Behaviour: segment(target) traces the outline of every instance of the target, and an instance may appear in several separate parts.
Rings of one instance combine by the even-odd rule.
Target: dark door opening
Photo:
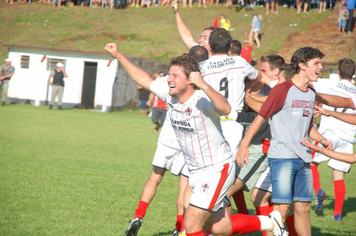
[[[81,107],[87,109],[93,109],[94,107],[95,91],[96,83],[97,67],[97,63],[95,62],[85,62],[83,79],[82,94],[81,103]]]

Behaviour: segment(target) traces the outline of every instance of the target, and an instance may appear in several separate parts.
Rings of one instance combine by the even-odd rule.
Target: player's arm
[[[330,150],[324,149],[323,147],[317,146],[311,143],[310,143],[308,139],[304,138],[304,140],[300,142],[302,143],[307,147],[315,151],[323,154],[329,157],[334,159],[352,164],[356,163],[356,153],[352,154],[343,153],[337,152]]]
[[[173,0],[172,3],[172,9],[175,15],[176,19],[177,26],[179,34],[181,38],[184,43],[188,48],[189,49],[195,45],[197,45],[196,41],[195,41],[191,32],[187,26],[184,22],[179,12],[177,0]]]
[[[128,60],[118,49],[116,44],[114,43],[108,43],[104,48],[110,55],[118,60],[126,70],[132,79],[134,81],[145,89],[150,91],[150,86],[151,84],[154,80],[143,70]]]
[[[331,95],[326,94],[316,93],[316,99],[317,101],[327,105],[330,106],[340,108],[347,108],[356,109],[356,103],[355,105],[351,98],[344,98],[339,96]]]
[[[265,120],[261,115],[257,115],[248,130],[240,144],[238,151],[235,157],[237,164],[241,167],[243,167],[244,163],[248,164],[249,150],[248,148],[250,144],[252,139],[257,132],[265,121]]]
[[[319,133],[315,127],[316,126],[311,125],[311,128],[309,132],[309,137],[323,145],[326,149],[330,150],[334,149],[333,148],[332,142],[326,139]]]
[[[150,93],[148,101],[146,104],[149,106],[152,106],[153,101],[155,96],[154,93]]]
[[[318,106],[315,106],[314,113],[315,114],[314,116],[316,117],[320,115],[331,116],[337,119],[341,120],[350,124],[356,125],[356,114],[350,114],[338,112],[327,110],[322,108]]]
[[[248,94],[246,94],[245,99],[245,103],[252,109],[256,112],[258,113],[260,110],[262,105],[265,100],[266,100],[267,96],[255,96]],[[263,102],[259,101],[255,99],[257,97],[264,97],[264,101]]]
[[[206,82],[202,77],[200,73],[201,72],[191,72],[189,78],[192,84],[196,84],[197,88],[203,90],[210,99],[214,105],[215,111],[218,115],[223,116],[227,116],[231,111],[231,107],[226,98],[218,92],[215,90],[208,84]]]
[[[62,71],[65,78],[68,78],[68,76],[63,67],[59,67],[59,70]]]
[[[276,82],[276,79],[274,79],[270,77],[264,73],[262,71],[261,76],[261,82],[270,87],[271,87],[271,83]]]

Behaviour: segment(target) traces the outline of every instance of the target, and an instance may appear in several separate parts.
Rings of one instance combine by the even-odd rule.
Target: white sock
[[[261,224],[261,231],[272,231],[274,227],[274,224],[272,219],[267,216],[259,215],[257,216],[259,217]]]

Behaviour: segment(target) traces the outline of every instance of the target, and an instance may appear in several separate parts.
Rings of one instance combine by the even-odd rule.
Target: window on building
[[[22,54],[21,59],[21,68],[28,69],[29,69],[29,67],[30,57],[28,56],[23,56]]]
[[[66,60],[62,59],[48,58],[47,63],[47,69],[48,71],[56,68],[56,64],[60,62],[64,65],[64,68],[66,64]]]

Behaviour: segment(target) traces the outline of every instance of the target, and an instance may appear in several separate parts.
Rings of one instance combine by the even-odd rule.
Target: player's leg
[[[259,33],[260,32],[256,32],[255,31],[254,36],[257,46],[257,48],[260,48],[260,42],[258,37]]]
[[[343,219],[342,214],[342,210],[346,193],[346,188],[344,180],[345,178],[345,174],[350,171],[351,165],[347,163],[339,161],[332,159],[330,159],[327,165],[333,169],[333,178],[335,198],[335,204],[333,216],[334,220],[342,221]],[[352,154],[353,152],[353,144],[345,140],[338,138],[338,141],[336,142],[333,141],[333,145],[335,151],[338,152]]]

